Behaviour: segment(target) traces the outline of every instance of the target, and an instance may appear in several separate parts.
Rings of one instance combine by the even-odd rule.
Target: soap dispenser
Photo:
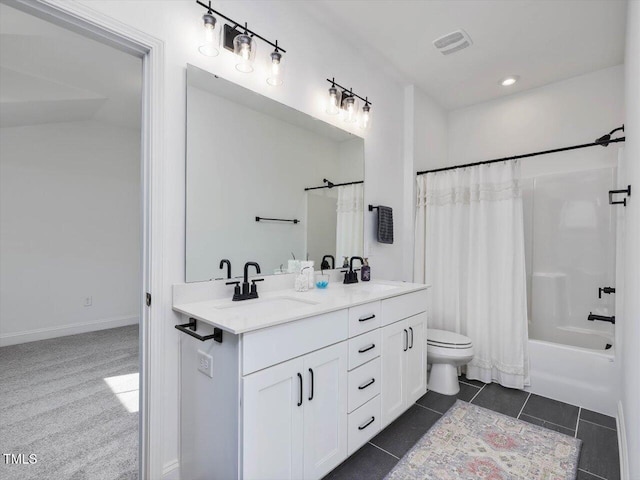
[[[361,268],[361,279],[363,282],[368,281],[370,281],[370,275],[371,269],[368,263],[368,258],[364,257],[364,264]]]
[[[342,257],[344,258],[342,268],[349,268],[349,257],[347,256]]]

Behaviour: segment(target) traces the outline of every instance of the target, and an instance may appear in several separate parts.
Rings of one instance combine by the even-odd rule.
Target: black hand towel
[[[394,240],[393,231],[393,211],[391,207],[383,206],[378,206],[377,213],[378,211],[378,216],[377,239],[379,243],[392,244]]]

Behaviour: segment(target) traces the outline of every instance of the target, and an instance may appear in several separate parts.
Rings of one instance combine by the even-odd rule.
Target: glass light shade
[[[370,106],[367,102],[363,108],[361,117],[360,118],[360,128],[363,130],[367,131],[370,129],[371,123],[371,117]]]
[[[351,94],[344,94],[342,101],[342,112],[343,120],[347,123],[353,123],[357,121],[358,115],[358,103],[355,97]]]
[[[237,70],[244,73],[249,73],[254,70],[253,63],[256,52],[256,44],[254,39],[247,33],[237,35],[234,39],[234,53],[240,57],[236,67]]]
[[[278,86],[283,84],[283,74],[282,55],[279,51],[275,51],[270,54],[269,71],[269,75],[267,79],[267,84],[274,86]]]
[[[204,23],[203,26],[202,39],[199,48],[199,52],[204,55],[210,57],[214,57],[219,55],[219,33],[220,29],[216,29],[216,19],[210,14],[208,13],[203,15],[202,19]]]
[[[340,95],[337,88],[333,85],[329,90],[329,95],[327,104],[326,113],[330,115],[337,115],[340,111]]]

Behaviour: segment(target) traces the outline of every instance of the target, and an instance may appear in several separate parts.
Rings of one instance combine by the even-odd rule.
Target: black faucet
[[[588,316],[588,320],[591,321],[596,321],[594,320],[600,321],[611,322],[609,323],[615,324],[615,316],[605,316],[594,314],[591,311]]]
[[[259,264],[256,262],[247,262],[244,267],[244,280],[242,284],[242,291],[240,288],[238,281],[231,282],[227,282],[227,285],[235,284],[233,299],[233,301],[239,301],[258,298],[256,282],[262,281],[265,279],[255,279],[251,280],[251,285],[249,285],[248,272],[249,267],[251,266],[255,267],[258,274],[260,274],[261,270]]]
[[[364,264],[364,260],[360,257],[356,256],[352,256],[350,260],[349,265],[349,271],[345,273],[345,275],[343,283],[346,284],[358,283],[357,273],[353,268],[353,261],[358,260],[362,266]]]
[[[322,259],[321,265],[321,269],[324,270],[331,269],[335,269],[335,259],[333,255],[324,255]],[[329,266],[329,261],[328,263],[327,258],[331,258],[331,266]]]
[[[230,260],[226,259],[222,259],[220,262],[219,267],[221,270],[226,263],[227,267],[227,277],[225,278],[230,279],[231,277],[231,264]]]

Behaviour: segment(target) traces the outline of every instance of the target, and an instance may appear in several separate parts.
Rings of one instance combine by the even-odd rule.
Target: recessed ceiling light
[[[518,81],[519,77],[520,76],[512,75],[514,76],[509,76],[501,80],[501,85],[504,86],[510,86],[514,84]]]

